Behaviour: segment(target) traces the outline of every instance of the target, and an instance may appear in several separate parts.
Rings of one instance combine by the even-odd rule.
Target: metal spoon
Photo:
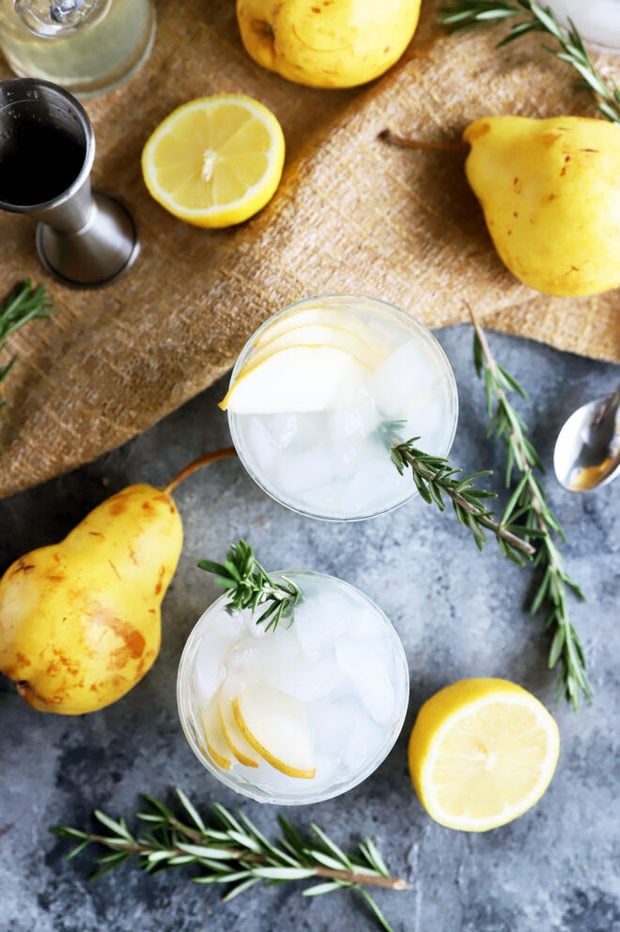
[[[553,462],[556,476],[561,485],[573,492],[587,491],[611,482],[620,472],[620,385],[614,392],[608,396],[600,397],[582,406],[571,415],[562,427],[555,445]]]

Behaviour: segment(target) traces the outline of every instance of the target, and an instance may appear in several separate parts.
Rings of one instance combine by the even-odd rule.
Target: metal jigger
[[[43,265],[54,277],[66,285],[78,287],[96,287],[110,282],[131,266],[139,252],[139,244],[133,219],[123,204],[106,193],[91,190],[90,175],[95,153],[94,133],[87,114],[75,97],[58,85],[40,79],[18,78],[0,82],[0,209],[28,215],[37,221],[36,247]]]

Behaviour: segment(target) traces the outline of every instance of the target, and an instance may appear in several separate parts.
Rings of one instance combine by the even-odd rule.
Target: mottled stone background
[[[618,731],[620,686],[618,630],[620,483],[587,495],[570,495],[558,486],[551,471],[552,440],[571,408],[616,386],[618,366],[576,357],[511,335],[489,335],[498,359],[529,388],[529,401],[519,404],[549,472],[544,482],[552,506],[563,522],[569,540],[562,548],[567,567],[588,594],[587,605],[570,600],[570,614],[582,637],[597,699],[576,714],[554,696],[555,676],[546,669],[548,641],[540,620],[523,609],[533,574],[502,559],[492,541],[481,555],[448,511],[444,516],[417,500],[388,515],[362,523],[332,524],[305,519],[275,504],[252,483],[237,460],[226,460],[188,480],[176,494],[187,536],[178,572],[164,603],[162,652],[154,668],[128,696],[106,710],[77,718],[48,716],[29,710],[6,680],[0,680],[0,929],[4,932],[84,932],[150,930],[161,932],[326,932],[377,928],[360,898],[345,892],[303,900],[301,883],[255,890],[221,906],[219,889],[191,884],[191,869],[150,877],[128,866],[94,883],[86,881],[93,862],[88,853],[67,863],[68,845],[47,832],[55,822],[91,827],[90,811],[98,807],[116,817],[137,811],[140,791],[166,798],[174,786],[181,786],[201,810],[215,800],[242,809],[268,834],[276,830],[276,809],[236,797],[202,769],[183,738],[175,710],[175,673],[183,644],[196,619],[217,593],[210,577],[195,568],[198,557],[220,558],[231,541],[247,536],[268,568],[309,568],[337,575],[362,588],[384,608],[402,638],[410,663],[411,700],[404,730],[392,753],[371,779],[341,798],[286,813],[299,828],[313,819],[344,846],[371,834],[394,872],[413,884],[407,893],[377,893],[377,900],[397,932],[616,932],[620,929]],[[547,794],[533,810],[506,827],[481,835],[451,832],[429,820],[411,789],[406,764],[406,740],[420,704],[438,688],[458,678],[481,675],[504,676],[530,689],[553,711],[561,730],[562,750],[557,773]],[[225,385],[222,380],[140,436],[88,466],[0,502],[0,571],[25,551],[58,539],[107,495],[137,480],[161,485],[194,457],[230,442],[225,417],[216,406]],[[471,328],[463,323],[437,332],[456,373],[462,410],[452,460],[468,471],[492,466],[492,486],[502,494],[503,450],[486,436],[483,391],[471,364]]]

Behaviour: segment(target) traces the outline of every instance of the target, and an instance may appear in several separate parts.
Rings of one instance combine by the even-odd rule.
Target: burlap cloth
[[[232,0],[187,0],[180,4],[163,2],[158,5],[158,32],[152,56],[142,70],[118,91],[86,103],[98,142],[92,184],[126,198],[138,225],[143,250],[128,275],[103,289],[86,291],[63,288],[46,275],[35,254],[33,221],[13,214],[0,213],[0,295],[26,276],[47,284],[58,309],[52,320],[32,322],[14,337],[9,348],[20,356],[5,384],[6,406],[0,412],[0,497],[31,486],[91,460],[126,441],[199,392],[228,370],[249,334],[268,315],[297,299],[319,293],[353,291],[385,297],[436,329],[466,319],[469,302],[487,327],[542,341],[560,349],[605,360],[620,360],[619,290],[591,299],[546,298],[519,283],[501,266],[488,237],[478,205],[464,178],[462,155],[394,149],[376,138],[384,128],[430,140],[455,140],[470,121],[493,112],[546,117],[568,113],[595,115],[587,96],[574,90],[574,72],[542,49],[543,37],[533,35],[499,51],[494,47],[507,29],[503,25],[448,37],[437,21],[437,4],[425,1],[419,29],[406,56],[390,73],[369,86],[349,91],[316,90],[292,84],[255,66],[240,45]],[[149,133],[171,109],[188,99],[217,92],[242,92],[259,98],[279,116],[287,141],[287,161],[281,186],[270,205],[249,222],[224,232],[201,231],[172,218],[149,197],[141,179],[140,151]],[[620,59],[600,54],[595,58],[602,71],[620,78]],[[0,63],[0,78],[12,76]]]

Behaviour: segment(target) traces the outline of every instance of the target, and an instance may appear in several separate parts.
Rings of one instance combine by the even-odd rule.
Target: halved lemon
[[[239,371],[219,407],[240,414],[264,414],[284,412],[303,412],[327,410],[362,380],[370,370],[368,366],[349,352],[336,346],[320,345],[295,345],[278,349],[261,357],[255,366],[251,357]]]
[[[259,755],[276,769],[290,777],[312,779],[316,774],[313,745],[306,707],[304,703],[266,683],[248,684],[234,697],[232,705],[234,716],[243,735]]]
[[[248,219],[265,206],[275,193],[281,178],[285,153],[284,135],[276,116],[257,100],[241,94],[220,94],[192,100],[175,109],[155,129],[145,144],[142,154],[142,172],[146,186],[153,198],[173,215],[197,226],[214,228],[230,226]]]
[[[422,706],[412,731],[409,744],[409,764],[412,781],[420,801],[431,817],[444,826],[465,831],[485,831],[506,824],[530,809],[541,797],[549,785],[557,764],[560,742],[558,728],[553,718],[536,697],[518,685],[501,679],[483,678],[459,681],[439,691]]]

